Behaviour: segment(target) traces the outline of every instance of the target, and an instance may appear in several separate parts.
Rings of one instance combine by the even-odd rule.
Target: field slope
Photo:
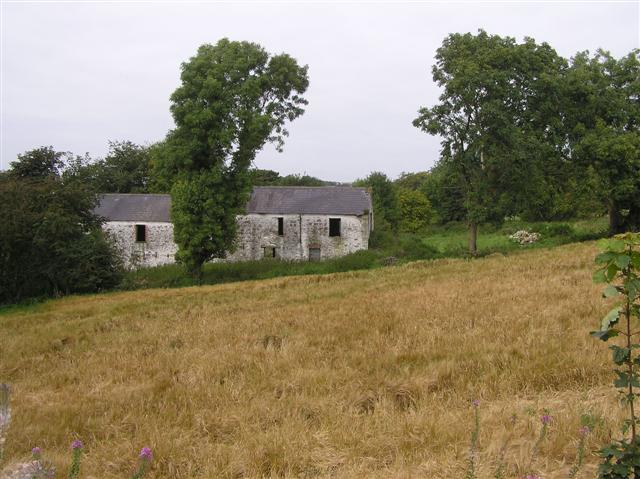
[[[593,450],[605,441],[621,414],[609,385],[612,377],[607,348],[587,335],[607,308],[591,278],[595,245],[577,244],[479,260],[439,260],[383,269],[322,276],[296,277],[195,288],[145,291],[67,298],[0,315],[0,378],[14,387],[13,418],[4,459],[12,461],[26,457],[30,448],[38,444],[60,469],[67,466],[71,439],[82,438],[88,452],[82,469],[87,477],[127,477],[140,447],[150,445],[156,456],[151,476],[160,478],[215,477],[405,477],[462,478],[472,420],[471,399],[481,399],[481,477],[491,477],[491,462],[510,430],[516,431],[506,454],[510,478],[524,471],[544,407],[555,419],[535,466],[546,478],[565,477],[573,461],[581,414],[596,425],[588,446]],[[584,477],[592,477],[596,458],[590,453]],[[509,420],[516,413],[515,428]]]

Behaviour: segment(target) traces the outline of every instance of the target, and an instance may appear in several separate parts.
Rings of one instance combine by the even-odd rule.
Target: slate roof
[[[372,209],[371,198],[366,189],[346,186],[328,186],[324,187],[255,187],[246,208],[246,213],[267,214],[307,214],[330,215],[361,215]],[[108,221],[158,222],[170,222],[171,196],[163,194],[103,194],[94,212]]]
[[[346,186],[327,186],[325,187],[255,187],[247,206],[247,213],[288,214],[350,215],[361,215],[372,209],[370,196],[366,189]]]
[[[108,221],[162,222],[170,222],[170,218],[171,196],[167,194],[105,194],[100,197],[99,205],[94,209],[94,213],[104,218]]]

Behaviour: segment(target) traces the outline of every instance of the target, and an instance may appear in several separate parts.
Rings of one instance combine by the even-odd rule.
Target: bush
[[[377,228],[372,231],[370,236],[369,243],[370,247],[376,249],[381,249],[392,248],[397,242],[397,235],[392,232],[390,228]]]
[[[394,250],[392,255],[409,260],[432,259],[439,256],[439,251],[435,248],[425,243],[420,235],[405,235],[400,238],[398,246]]]
[[[112,245],[102,232],[99,219],[91,213],[97,198],[79,184],[67,184],[58,177],[52,175],[44,178],[21,178],[9,176],[0,177],[0,274],[0,304],[20,301],[30,298],[99,291],[111,288],[118,284],[121,278],[120,265]]]
[[[563,237],[572,237],[575,233],[574,228],[570,225],[566,223],[551,223],[545,225],[539,232],[543,234],[548,237],[550,236]]]

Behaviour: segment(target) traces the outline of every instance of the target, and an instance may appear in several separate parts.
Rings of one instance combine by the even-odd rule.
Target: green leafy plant
[[[470,448],[465,479],[476,479],[476,473],[478,457],[478,445],[480,430],[479,407],[480,403],[479,400],[472,401],[474,413],[474,427],[472,431],[470,444]]]
[[[640,332],[637,328],[640,317],[640,233],[626,233],[598,243],[603,252],[596,257],[596,263],[602,266],[594,274],[594,282],[607,284],[602,295],[607,298],[616,298],[619,302],[603,318],[599,329],[590,334],[605,342],[615,338],[621,338],[620,344],[614,344],[610,346],[613,361],[616,366],[614,386],[619,389],[624,403],[628,406],[628,417],[622,425],[623,439],[613,441],[599,452],[603,460],[599,468],[599,477],[605,479],[640,477],[640,441],[637,435],[637,426],[638,420],[635,401],[638,395],[637,390],[640,386],[640,376],[637,369],[640,364],[640,343],[636,339]]]
[[[77,439],[72,442],[71,448],[73,452],[72,457],[72,461],[68,475],[69,479],[75,479],[79,476],[81,460],[82,456],[83,444],[80,440]]]

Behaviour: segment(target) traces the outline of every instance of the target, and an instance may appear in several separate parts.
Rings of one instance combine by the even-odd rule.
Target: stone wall
[[[228,256],[228,260],[237,261],[262,259],[265,255],[265,247],[269,256],[272,248],[275,248],[276,257],[287,260],[309,260],[309,248],[319,248],[321,259],[337,257],[368,248],[369,232],[369,215],[357,216],[297,215],[283,215],[249,214],[238,218],[238,232],[235,251]],[[329,237],[329,218],[336,218],[341,220],[341,227],[340,236]],[[283,235],[278,235],[278,217],[283,218]]]
[[[258,260],[265,257],[265,251],[270,256],[286,260],[309,260],[310,248],[319,250],[320,260],[341,256],[368,248],[370,216],[282,215],[250,214],[237,217],[238,231],[235,251],[227,256],[228,261]],[[175,262],[175,254],[178,248],[173,239],[173,224],[167,223],[106,222],[103,229],[114,237],[126,266],[132,268],[156,266]],[[329,236],[329,218],[340,218],[340,236]],[[146,242],[136,242],[136,224],[144,224],[146,228]],[[278,218],[283,218],[283,235],[278,235]]]
[[[175,254],[177,250],[177,246],[174,242],[172,223],[156,222],[143,223],[139,222],[108,222],[103,225],[105,232],[113,237],[118,248],[127,267],[131,268],[156,266],[175,262]],[[144,224],[146,228],[146,242],[136,242],[136,224]]]

